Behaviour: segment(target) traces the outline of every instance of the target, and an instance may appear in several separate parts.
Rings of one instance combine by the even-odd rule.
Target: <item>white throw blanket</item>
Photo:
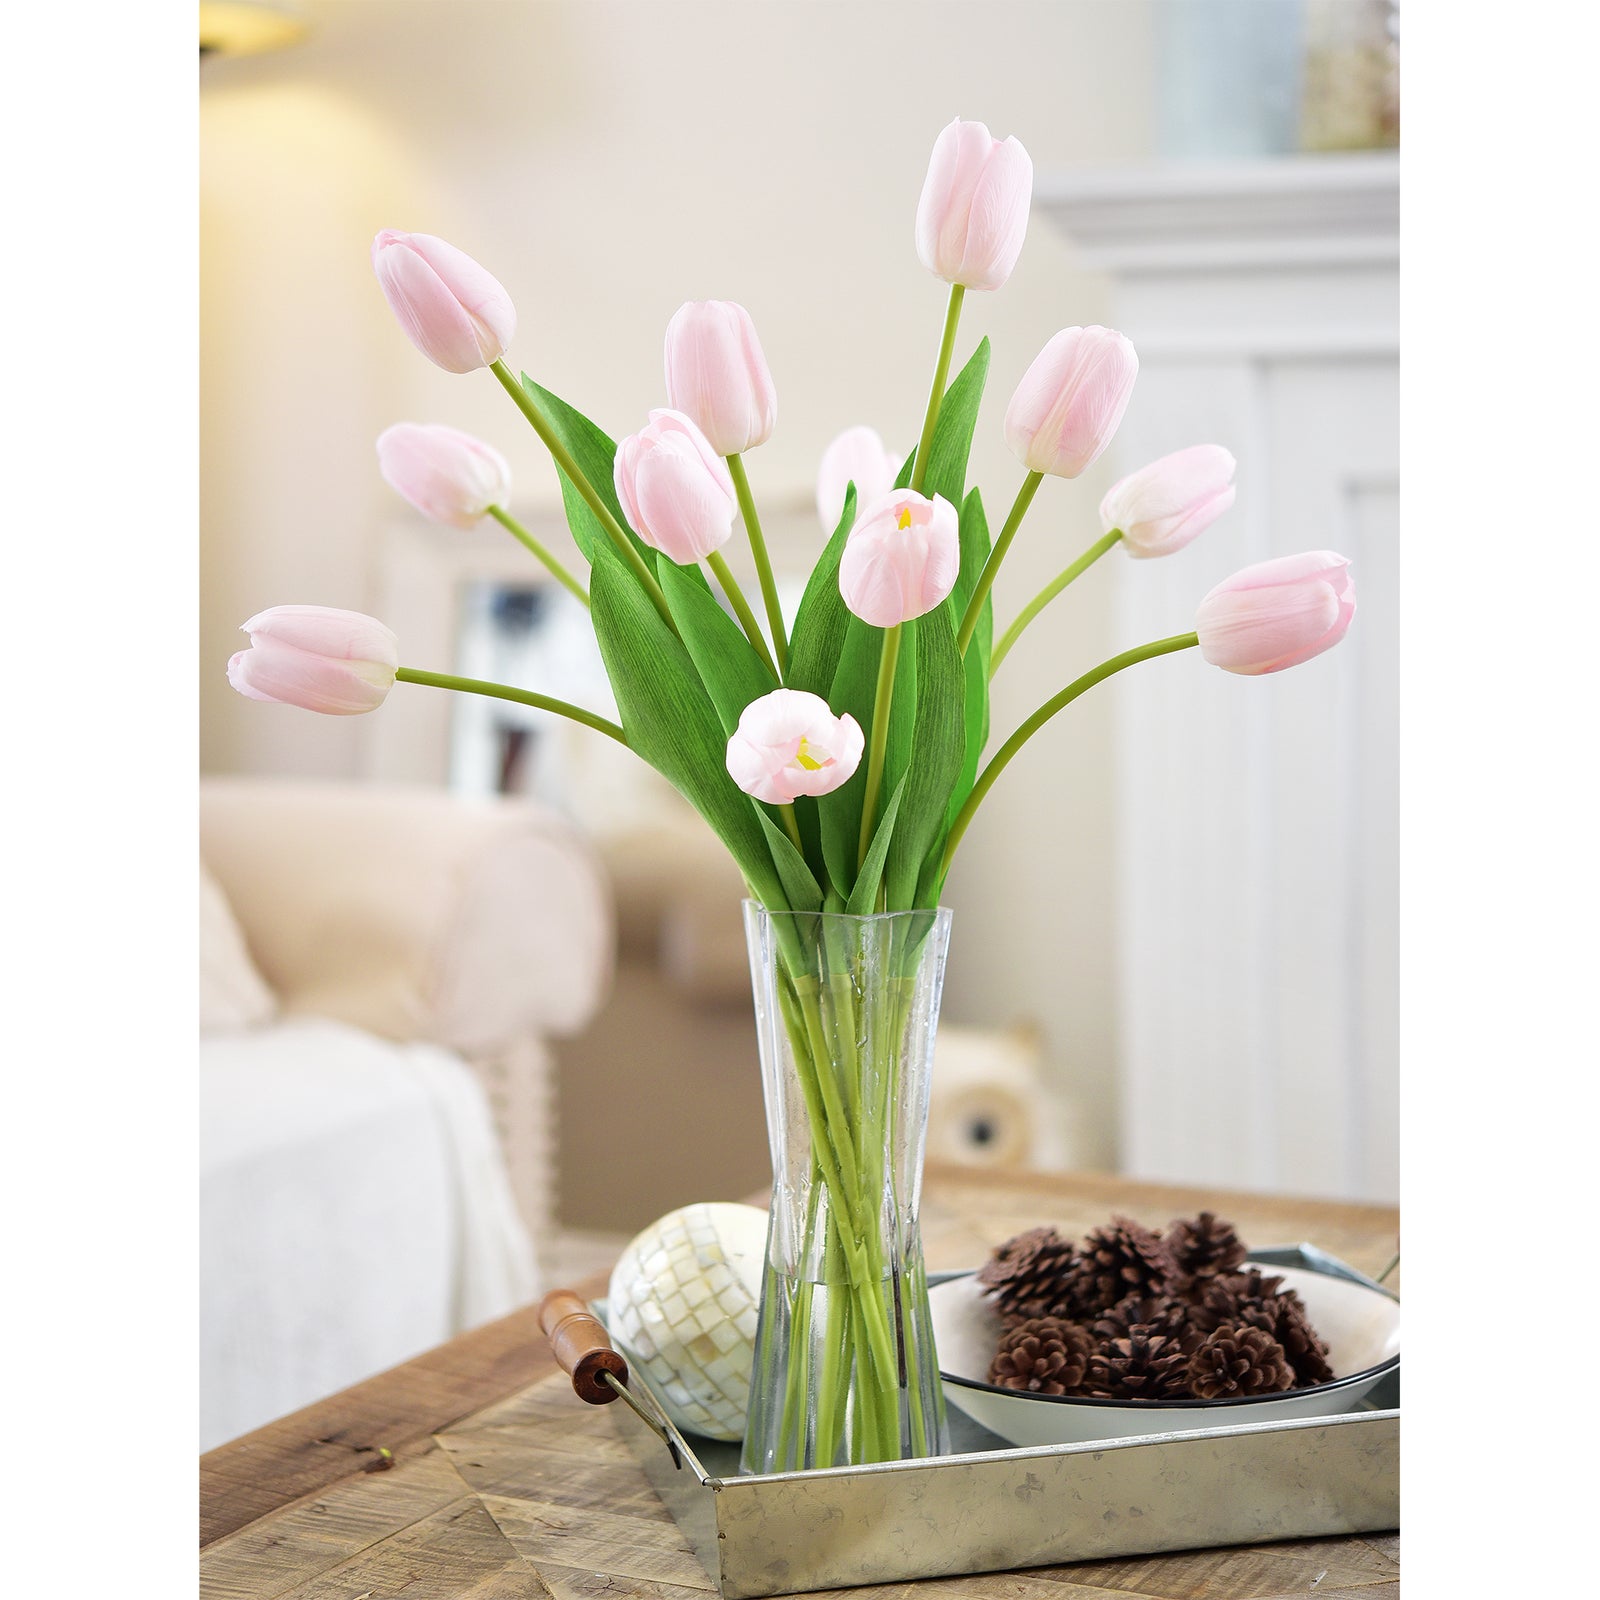
[[[201,1040],[201,1449],[206,1449],[408,1358],[532,1299],[537,1284],[532,1252],[513,1200],[482,1088],[463,1061],[433,1046],[392,1044],[342,1024],[305,1017],[233,1034],[209,1034]]]

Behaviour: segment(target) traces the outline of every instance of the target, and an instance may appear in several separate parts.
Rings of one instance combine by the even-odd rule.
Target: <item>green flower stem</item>
[[[591,605],[588,593],[574,576],[525,526],[501,506],[491,504],[487,513],[516,537],[550,572],[568,590],[587,608]]]
[[[896,1242],[892,1257],[895,1268],[895,1339],[901,1367],[895,1381],[913,1368],[910,1332],[904,1312],[906,1296],[898,1275],[898,1264],[904,1253],[900,1236],[903,1210],[909,1199],[899,1192],[897,1170],[885,1135],[891,1107],[899,1104],[902,1045],[915,995],[915,981],[896,977],[883,986],[879,1004],[888,1006],[888,1018],[880,1017],[877,1033],[887,1054],[887,1070],[881,1072],[881,1094],[878,1113],[880,1132],[877,1144],[880,1155],[882,1184],[890,1193]],[[927,1435],[920,1383],[914,1380],[905,1384],[908,1393],[912,1455],[926,1455]],[[923,1296],[926,1292],[925,1282],[918,1280]]]
[[[1032,620],[1063,590],[1122,539],[1121,529],[1114,529],[1093,544],[1036,595],[1013,622],[995,648],[991,657],[989,672],[991,680],[1003,659]]]
[[[555,713],[605,734],[627,747],[628,741],[622,728],[606,719],[568,702],[537,693],[480,680],[401,667],[396,672],[396,680],[507,700]]]
[[[815,1076],[824,1111],[824,1122],[846,1196],[860,1193],[859,1170],[852,1141],[848,1136],[851,1123],[844,1106],[840,1087],[831,1068],[819,1002],[820,986],[817,979],[808,976],[795,982],[801,1003]],[[865,1233],[865,1227],[852,1224],[851,1232],[859,1236]]]
[[[964,295],[964,286],[955,283],[951,288],[938,358],[910,484],[912,490],[921,492],[927,473],[933,437],[947,382]]]
[[[920,1383],[913,1382],[908,1385],[910,1393],[913,1455],[920,1457],[927,1454],[927,1428],[923,1411]],[[927,1297],[926,1264],[919,1248],[912,1288],[913,1303],[919,1305],[925,1302]]]
[[[1125,652],[1102,663],[1070,684],[1042,706],[1022,724],[985,768],[958,814],[949,832],[942,859],[941,876],[947,873],[959,842],[982,800],[1005,767],[1032,735],[1058,712],[1090,688],[1121,670],[1142,661],[1199,645],[1197,632],[1191,632],[1150,643]]]
[[[860,1190],[849,1129],[827,1061],[818,997],[820,987],[815,977],[795,974],[791,984],[780,984],[778,994],[793,1048],[795,1063],[812,1133],[813,1150],[829,1189],[829,1213],[839,1227],[839,1238],[848,1271],[849,1290],[879,1373],[893,1373],[892,1335],[881,1299],[881,1246],[875,1210],[867,1220],[860,1217]]]
[[[773,660],[756,619],[734,576],[720,552],[713,550],[705,559],[727,596],[744,632],[776,683],[781,684],[781,676]]]
[[[817,1439],[814,1465],[822,1467],[833,1466],[848,1401],[849,1364],[847,1353],[849,1298],[848,1279],[843,1277],[843,1253],[837,1238],[838,1218],[830,1215],[826,1222],[827,1233],[823,1253],[823,1278],[827,1300],[821,1364],[817,1389]],[[807,1328],[805,1344],[811,1343]]]
[[[857,1381],[854,1394],[855,1408],[849,1443],[849,1461],[852,1466],[888,1459],[891,1454],[884,1449],[884,1408],[880,1400],[875,1372],[869,1353],[856,1350]]]
[[[780,1430],[778,1466],[780,1470],[797,1469],[803,1464],[804,1435],[810,1403],[810,1341],[808,1337],[795,1339],[793,1329],[810,1330],[813,1283],[809,1275],[802,1275],[795,1286],[789,1308],[791,1335],[790,1341],[791,1361],[786,1377],[785,1398]],[[813,1156],[807,1200],[805,1239],[810,1241],[816,1233],[818,1202],[822,1187],[821,1169]],[[806,1264],[802,1262],[802,1274],[806,1273]]]
[[[780,1432],[778,1470],[797,1470],[803,1465],[804,1435],[809,1407],[810,1369],[810,1342],[807,1338],[796,1342],[791,1338],[791,1351],[798,1350],[798,1355],[792,1355],[786,1379],[786,1391]],[[798,1282],[790,1311],[790,1328],[809,1329],[812,1312],[813,1285],[809,1279]]]
[[[874,832],[885,757],[887,738],[903,624],[896,624],[884,631],[877,683],[858,849],[858,872],[867,857]]]
[[[501,359],[491,363],[491,369],[545,445],[558,467],[579,492],[619,552],[631,567],[660,615],[676,636],[678,630],[659,584],[635,546],[523,385],[513,376]]]
[[[1030,471],[1022,484],[1004,525],[979,576],[960,626],[957,642],[959,651],[964,655],[978,622],[983,606],[997,575],[1001,564],[1042,481],[1043,474]]]
[[[788,644],[773,571],[748,480],[740,454],[735,453],[725,458],[733,479],[742,517],[757,569],[780,676],[787,668]]]
[[[810,1037],[815,1077],[825,1109],[825,1122],[813,1125],[813,1137],[823,1135],[824,1150],[831,1150],[840,1176],[848,1181],[829,1181],[854,1295],[869,1347],[882,1372],[893,1373],[896,1368],[892,1348],[892,1335],[880,1294],[883,1275],[877,1206],[872,1204],[863,1209],[864,1190],[860,1182],[848,1123],[824,1053],[816,1053],[823,1040],[816,981],[809,979],[810,993],[803,983],[797,983]]]
[[[832,1059],[839,1064],[848,1127],[861,1129],[862,1073],[858,1046],[852,981],[848,972],[832,971],[828,975],[826,992],[833,1045]],[[870,1148],[864,1152],[859,1140],[855,1143],[857,1170],[866,1173],[865,1157],[870,1154]]]
[[[778,806],[787,835],[796,848],[804,856],[804,846],[793,803]]]

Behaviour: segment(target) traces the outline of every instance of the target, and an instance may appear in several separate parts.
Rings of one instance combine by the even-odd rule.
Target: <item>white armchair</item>
[[[322,783],[208,779],[201,785],[202,925],[201,1161],[202,1447],[210,1446],[525,1302],[537,1292],[535,1260],[550,1246],[554,1225],[554,1098],[549,1038],[583,1028],[607,991],[613,968],[612,910],[603,878],[584,840],[554,813],[519,802],[465,801],[441,793]]]

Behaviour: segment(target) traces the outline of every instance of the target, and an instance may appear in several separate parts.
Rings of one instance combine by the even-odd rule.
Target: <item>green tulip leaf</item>
[[[615,491],[613,469],[616,445],[598,426],[559,397],[522,373],[519,379],[602,501],[626,530],[627,522]],[[586,560],[593,564],[596,545],[609,545],[609,536],[578,489],[559,465],[557,469],[565,512],[575,542]],[[654,572],[656,552],[636,540],[642,554]]]
[[[869,915],[875,912],[877,899],[901,801],[909,773],[899,778],[883,811],[867,854],[844,910],[851,915]]]
[[[854,521],[856,493],[853,481],[848,487],[840,521],[808,580],[796,617],[790,640],[785,685],[827,698],[831,690],[850,616],[839,591],[838,570],[845,544]]]
[[[917,696],[911,743],[912,755],[905,777],[906,786],[887,862],[885,879],[890,910],[910,909],[916,902],[920,875],[929,852],[944,833],[949,798],[962,768],[965,750],[963,666],[949,607],[943,604],[919,619],[915,634]]]
[[[877,676],[884,633],[846,611],[847,625],[833,680],[825,696],[835,717],[851,714],[861,728],[870,751]],[[861,825],[868,757],[864,754],[854,774],[845,784],[818,800],[822,851],[829,880],[842,893],[848,895],[857,877]]]
[[[636,580],[608,543],[596,546],[591,588],[591,611],[598,642],[630,746],[661,773],[694,805],[729,849],[756,897],[771,910],[790,909],[754,803],[731,779],[725,765],[726,736],[720,718],[683,644],[667,627]]]
[[[972,356],[946,391],[936,423],[921,493],[931,498],[938,494],[959,510],[963,502],[966,471],[990,360],[990,345],[986,336],[979,343]]]
[[[990,346],[987,337],[981,339],[972,356],[945,392],[930,447],[928,468],[924,475],[922,493],[927,496],[942,495],[955,507],[961,506],[965,474],[990,359]],[[914,449],[903,465],[894,485],[898,490],[910,486],[916,453]]]
[[[992,596],[987,596],[963,661],[963,685],[964,759],[947,807],[947,828],[974,785],[990,725],[989,663],[992,649],[993,609]],[[960,516],[961,567],[957,585],[946,605],[957,630],[990,549],[990,538],[980,491],[974,488],[967,497]]]
[[[667,560],[632,531],[616,493],[614,478],[615,443],[599,427],[572,406],[522,373],[520,380],[596,492],[654,575]],[[596,548],[616,549],[613,542],[575,484],[558,465],[557,470],[565,514],[574,539],[585,559],[593,566]],[[698,567],[683,569],[691,582],[709,593],[709,583]]]
[[[721,721],[725,737],[732,735],[746,706],[775,689],[778,685],[742,630],[705,587],[694,582],[688,570],[664,558],[657,565],[657,577],[685,647]]]
[[[781,826],[774,822],[765,806],[754,803],[754,810],[762,825],[777,874],[783,886],[790,909],[796,912],[813,913],[820,911],[823,904],[823,892],[808,864]]]
[[[902,624],[900,645],[896,665],[896,675],[880,790],[880,799],[898,785],[907,772],[912,760],[916,711],[919,694],[916,636],[922,624],[919,619]]]

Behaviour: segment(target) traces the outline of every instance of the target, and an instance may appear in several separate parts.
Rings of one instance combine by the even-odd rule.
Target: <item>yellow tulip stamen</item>
[[[808,771],[821,771],[825,763],[814,758],[810,753],[807,739],[802,738],[794,759],[801,768]]]
[[[899,530],[908,530],[912,524],[912,515],[910,507],[906,505],[899,514],[897,526]]]

